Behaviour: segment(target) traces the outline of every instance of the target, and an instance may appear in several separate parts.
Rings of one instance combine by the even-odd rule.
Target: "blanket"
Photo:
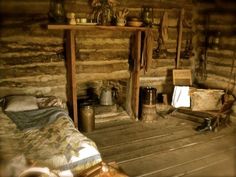
[[[51,170],[57,170],[61,171],[70,169],[71,171],[76,173],[92,166],[102,161],[100,154],[94,142],[85,136],[76,129],[72,121],[64,111],[57,108],[53,109],[44,109],[40,111],[23,113],[17,115],[10,113],[8,117],[4,112],[0,111],[0,155],[1,153],[0,162],[5,164],[22,155],[35,166],[43,167],[47,167]],[[42,115],[42,117],[38,116],[36,112]],[[21,122],[27,122],[25,124]]]

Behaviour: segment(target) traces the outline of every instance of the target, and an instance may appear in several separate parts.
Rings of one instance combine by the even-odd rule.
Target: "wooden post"
[[[66,56],[67,74],[67,89],[68,87],[67,93],[69,105],[69,109],[72,119],[73,117],[75,127],[78,128],[78,118],[77,101],[77,97],[76,78],[76,57],[75,50],[76,52],[75,45],[75,31],[73,30],[66,30]]]
[[[134,56],[135,54],[134,63],[134,68],[132,72],[132,76],[133,80],[132,81],[133,85],[132,92],[132,108],[135,118],[138,119],[139,114],[139,100],[140,82],[139,78],[140,76],[140,68],[141,50],[141,31],[136,31],[135,34],[135,49]]]
[[[177,50],[176,63],[176,69],[178,69],[180,64],[180,59],[181,47],[182,35],[183,23],[184,13],[184,9],[181,9],[179,21],[178,32],[177,46]]]

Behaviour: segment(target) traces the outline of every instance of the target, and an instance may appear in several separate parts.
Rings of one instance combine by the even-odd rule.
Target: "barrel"
[[[156,88],[148,87],[141,89],[143,90],[142,99],[142,109],[141,120],[144,122],[152,122],[156,120],[157,119],[156,106]]]
[[[81,131],[86,132],[92,132],[95,128],[95,115],[94,106],[89,104],[82,104],[81,106],[80,104],[79,113],[79,117],[80,121],[79,121],[81,125],[79,126],[81,130]]]

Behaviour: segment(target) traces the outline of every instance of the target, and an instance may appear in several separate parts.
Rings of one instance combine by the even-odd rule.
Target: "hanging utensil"
[[[163,42],[164,45],[165,43],[168,39],[168,12],[166,11],[165,10],[161,20],[161,21],[160,36]]]

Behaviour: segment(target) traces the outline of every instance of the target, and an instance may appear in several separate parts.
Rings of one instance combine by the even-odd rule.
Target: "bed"
[[[33,96],[10,96],[3,98],[0,110],[0,154],[1,172],[0,176],[8,177],[9,176],[17,176],[30,167],[45,167],[59,176],[73,176],[73,174],[78,174],[84,170],[100,163],[102,159],[98,150],[94,142],[85,136],[77,130],[63,105],[59,99],[55,97],[51,97],[37,98]]]

